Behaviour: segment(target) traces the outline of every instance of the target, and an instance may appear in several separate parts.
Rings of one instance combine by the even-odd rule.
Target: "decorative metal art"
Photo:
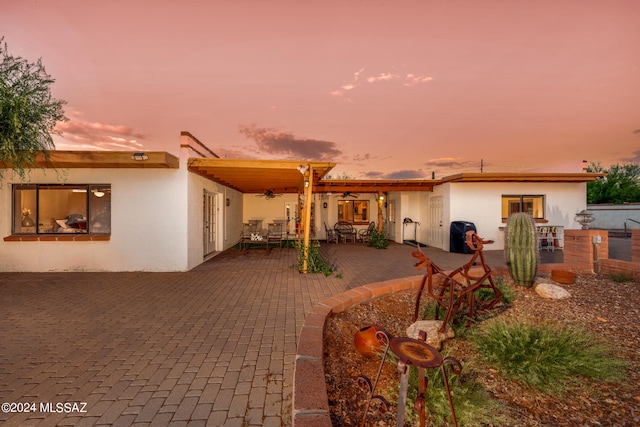
[[[466,243],[474,252],[469,262],[450,272],[444,271],[429,259],[418,246],[418,251],[413,251],[412,255],[416,260],[415,268],[419,270],[426,268],[426,272],[423,278],[417,294],[413,321],[418,320],[422,294],[426,284],[428,293],[436,302],[436,318],[440,318],[440,310],[444,312],[443,324],[439,332],[444,332],[448,324],[458,316],[466,316],[468,327],[478,312],[491,309],[501,300],[502,296],[500,291],[495,285],[491,274],[492,270],[486,263],[482,252],[484,244],[490,244],[494,241],[481,239],[474,231],[467,231],[466,236]],[[475,293],[482,289],[488,289],[493,293],[493,297],[485,298],[478,300]],[[440,281],[434,281],[434,277],[439,277]]]
[[[374,394],[382,371],[389,348],[390,340],[389,335],[383,330],[378,330],[376,333],[376,337],[379,342],[383,344],[384,350],[378,370],[373,385],[366,375],[359,376],[357,380],[359,386],[368,390],[368,397],[366,406],[360,427],[364,427],[366,420],[372,401],[376,401],[380,404],[379,411],[381,413],[386,413],[389,405],[386,399],[382,396]]]
[[[446,368],[448,365],[453,373],[458,374],[462,373],[462,367],[459,361],[453,357],[442,358],[441,354],[434,348],[426,343],[426,335],[425,331],[420,331],[420,340],[404,337],[395,337],[390,339],[384,331],[380,331],[379,340],[385,342],[385,350],[373,385],[366,375],[358,377],[358,384],[362,387],[366,387],[369,393],[366,407],[360,427],[364,427],[369,410],[371,406],[371,402],[375,400],[381,403],[379,411],[384,414],[388,409],[388,403],[384,397],[374,394],[389,350],[398,358],[398,370],[400,374],[400,383],[396,419],[396,427],[404,426],[404,416],[407,397],[409,377],[409,371],[412,365],[417,369],[419,378],[418,393],[413,409],[419,414],[421,427],[426,426],[426,413],[425,396],[428,385],[425,369],[441,368],[454,425],[458,426],[450,390]]]

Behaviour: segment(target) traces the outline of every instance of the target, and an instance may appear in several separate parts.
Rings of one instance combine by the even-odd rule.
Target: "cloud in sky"
[[[627,163],[625,162],[640,163],[640,150],[636,150],[632,155],[631,157],[621,158],[622,162]]]
[[[424,163],[427,168],[437,168],[456,169],[460,169],[479,168],[480,166],[478,161],[461,161],[460,158],[448,157],[443,158],[429,159]]]
[[[343,154],[337,147],[335,142],[317,140],[297,137],[290,133],[271,128],[259,128],[254,125],[249,126],[239,125],[239,132],[249,138],[255,141],[258,150],[263,153],[285,157],[291,159],[308,159],[330,161],[335,161],[335,158]]]
[[[355,162],[365,162],[371,160],[373,157],[368,153],[366,153],[362,154],[358,153],[351,159]]]
[[[131,127],[124,125],[117,125],[94,122],[90,122],[77,119],[70,119],[69,121],[58,123],[55,130],[61,132],[61,138],[66,141],[72,144],[75,149],[102,150],[125,150],[140,149],[144,147],[141,141],[145,139],[145,136],[134,131]],[[79,112],[75,116],[82,116]]]
[[[363,68],[354,73],[353,79],[349,82],[330,92],[332,96],[341,97],[347,93],[365,84],[376,84],[382,82],[389,82],[396,81],[407,87],[413,86],[431,81],[433,78],[429,76],[418,76],[411,73],[404,75],[387,72],[381,73],[374,75],[363,76],[365,69]]]
[[[420,179],[424,178],[424,173],[420,171],[416,170],[401,170],[395,171],[389,173],[385,173],[377,171],[373,171],[365,173],[366,179],[386,179],[391,180],[398,179],[396,180],[411,179]]]
[[[627,157],[621,158],[622,163],[623,162],[629,162],[640,163],[640,150],[637,150],[633,152],[633,154],[629,157]],[[640,136],[640,129],[637,129],[631,132],[635,135],[636,135]]]

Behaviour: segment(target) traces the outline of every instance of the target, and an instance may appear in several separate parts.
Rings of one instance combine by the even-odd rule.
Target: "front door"
[[[443,196],[430,197],[430,220],[429,237],[431,245],[439,248],[443,248]]]
[[[389,240],[395,241],[396,217],[396,204],[395,200],[389,200],[387,203],[387,224],[386,233]]]
[[[216,194],[208,191],[204,189],[204,257],[215,251],[216,243],[216,216],[217,212],[216,203]]]

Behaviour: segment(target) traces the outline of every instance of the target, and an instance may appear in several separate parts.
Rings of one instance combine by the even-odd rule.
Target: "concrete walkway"
[[[263,250],[251,250],[246,256],[235,250],[227,251],[187,273],[0,273],[0,402],[16,403],[0,412],[0,424],[7,426],[104,426],[108,425],[159,426],[290,426],[293,371],[298,335],[306,314],[319,300],[365,284],[419,274],[414,268],[411,253],[415,248],[392,243],[385,251],[356,244],[323,245],[321,252],[338,270],[331,276],[298,273],[295,249],[276,249],[268,254]],[[444,269],[453,269],[467,261],[471,255],[453,254],[426,248],[427,255]],[[503,264],[501,251],[485,251],[489,264],[495,266]]]

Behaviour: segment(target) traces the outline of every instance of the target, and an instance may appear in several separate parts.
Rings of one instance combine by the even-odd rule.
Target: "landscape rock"
[[[570,297],[571,295],[568,291],[561,287],[557,285],[549,283],[539,283],[535,288],[536,293],[540,296],[544,298],[553,299],[564,299]]]
[[[449,326],[447,326],[444,333],[440,333],[439,330],[442,327],[443,321],[437,320],[421,320],[423,321],[418,321],[409,326],[406,331],[408,337],[420,340],[419,335],[420,331],[424,331],[427,334],[426,343],[439,351],[442,347],[442,342],[455,336],[453,329]]]

